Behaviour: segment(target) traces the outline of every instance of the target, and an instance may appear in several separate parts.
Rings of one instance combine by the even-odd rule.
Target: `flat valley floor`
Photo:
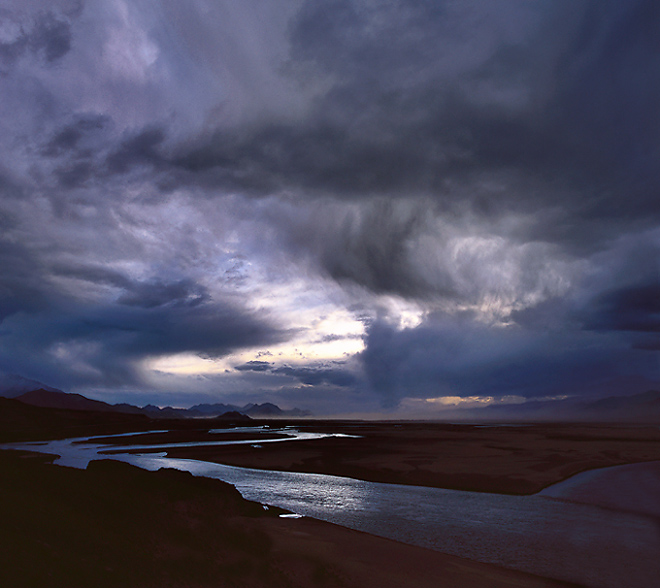
[[[243,500],[233,486],[171,470],[150,472],[109,460],[92,462],[86,471],[51,465],[49,456],[6,450],[0,454],[0,585],[9,586],[221,587],[225,586],[258,587],[356,586],[366,587],[513,587],[570,586],[564,583],[407,545],[310,519],[281,519],[277,510]],[[571,425],[542,424],[527,426],[457,425],[433,423],[314,422],[259,422],[274,431],[263,435],[277,437],[276,429],[289,425],[308,431],[341,433],[352,436],[270,444],[175,448],[168,455],[254,468],[323,473],[375,481],[511,494],[531,494],[582,471],[622,464],[660,460],[660,430],[657,426]],[[254,437],[247,433],[212,433],[206,423],[151,423],[170,432],[139,435],[139,444],[214,440],[227,435]],[[138,440],[128,437],[106,441],[124,445]]]

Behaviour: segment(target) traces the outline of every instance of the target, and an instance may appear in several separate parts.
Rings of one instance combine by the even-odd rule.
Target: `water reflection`
[[[125,454],[111,456],[150,470],[168,467],[189,471],[195,475],[219,479],[232,484],[248,499],[283,508],[298,514],[325,520],[351,528],[448,553],[586,585],[606,588],[624,586],[655,587],[660,573],[657,555],[660,551],[657,518],[602,508],[589,504],[574,504],[546,494],[521,497],[374,483],[328,475],[268,471],[234,467],[201,461],[168,458],[165,453]],[[104,458],[108,446],[93,444],[74,444],[71,439],[41,444],[24,444],[13,446],[60,455],[59,464],[85,468],[89,460]],[[287,428],[288,442],[300,439],[318,438],[327,435],[302,433]],[[156,446],[126,446],[122,450],[146,447],[150,449],[192,445],[188,444],[164,444]],[[283,442],[256,438],[242,443]]]
[[[609,511],[589,505],[574,504],[541,496],[509,496],[367,482],[334,476],[254,470],[194,461],[167,458],[151,462],[151,456],[131,456],[132,463],[153,469],[163,465],[222,480],[234,484],[244,497],[355,529],[452,554],[590,586],[618,588],[622,586],[655,587],[660,573],[657,555],[660,551],[660,542],[654,520],[626,513]]]
[[[265,429],[262,427],[257,428],[243,429],[232,429],[233,433],[237,430],[243,432],[260,432],[277,433],[286,437],[270,439],[265,438],[238,440],[229,440],[189,442],[179,442],[156,444],[134,445],[136,444],[124,445],[112,445],[110,449],[100,450],[101,454],[111,454],[132,451],[198,447],[207,446],[248,445],[257,446],[266,443],[272,443],[296,441],[311,440],[333,437],[355,437],[350,435],[330,433],[301,432],[295,429],[277,430]]]

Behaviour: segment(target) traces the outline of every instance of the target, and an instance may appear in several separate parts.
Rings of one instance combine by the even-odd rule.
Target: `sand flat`
[[[607,425],[576,425],[572,424],[492,427],[430,423],[329,423],[324,425],[306,425],[309,430],[338,432],[360,436],[360,438],[332,438],[265,445],[258,448],[247,446],[179,448],[167,451],[170,457],[196,459],[250,468],[330,474],[351,477],[370,481],[511,494],[532,494],[583,471],[630,463],[660,460],[660,428]]]

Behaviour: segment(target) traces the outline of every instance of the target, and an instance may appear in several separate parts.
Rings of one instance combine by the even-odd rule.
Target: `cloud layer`
[[[652,0],[527,2],[516,0],[445,2],[414,0],[278,0],[271,2],[166,2],[150,5],[114,0],[8,1],[0,15],[0,370],[108,399],[194,402],[235,398],[279,401],[334,413],[394,409],[406,398],[622,393],[659,382],[660,271],[659,170],[660,10]]]

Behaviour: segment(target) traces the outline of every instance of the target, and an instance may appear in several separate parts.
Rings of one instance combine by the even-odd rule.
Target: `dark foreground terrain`
[[[405,545],[309,519],[282,519],[275,509],[266,510],[260,505],[245,501],[231,485],[172,470],[149,472],[115,461],[92,462],[86,471],[51,465],[49,456],[15,451],[0,451],[0,587],[159,587],[307,587],[311,586],[400,587],[552,587],[566,584]]]
[[[232,486],[171,470],[148,472],[111,460],[92,462],[86,471],[51,465],[52,457],[26,452],[0,451],[0,587],[100,587],[145,588],[358,586],[363,587],[517,587],[566,586],[561,583],[398,543],[314,520],[278,518],[279,511],[245,501]],[[360,436],[241,446],[178,448],[169,454],[251,467],[336,474],[369,480],[516,494],[531,493],[583,470],[625,463],[660,460],[660,430],[657,426],[577,425],[488,426],[429,423],[392,423],[284,421],[252,421],[251,425],[268,425],[272,430],[291,424],[302,430],[338,433]],[[154,432],[132,440],[141,443],[252,438],[255,432],[237,430],[215,434],[215,430],[242,424],[219,419],[152,420],[144,416],[31,407],[14,400],[0,399],[0,442],[53,439],[145,431]],[[260,439],[281,437],[278,432],[265,430]],[[131,443],[130,436],[108,442]]]

